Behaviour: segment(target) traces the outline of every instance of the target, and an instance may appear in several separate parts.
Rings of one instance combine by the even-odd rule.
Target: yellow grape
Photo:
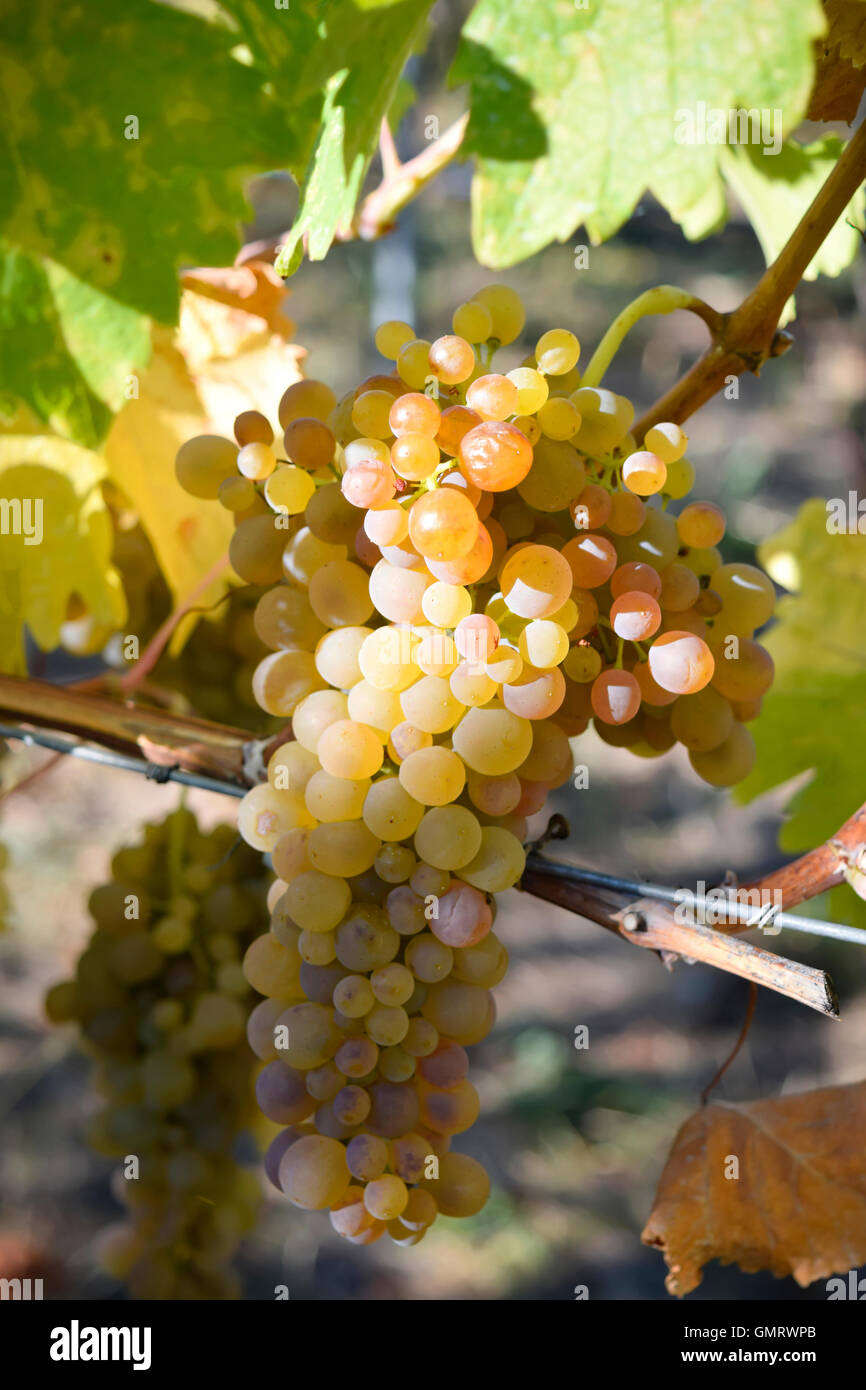
[[[362,874],[371,869],[382,842],[361,818],[353,821],[333,822],[319,825],[310,831],[308,843],[308,852],[311,863],[324,874],[335,878],[338,882]]]
[[[315,491],[315,482],[308,472],[291,464],[284,464],[272,471],[265,484],[264,493],[266,500],[274,512],[296,515],[303,512]]]
[[[462,586],[434,582],[425,592],[422,598],[422,610],[424,615],[433,626],[444,628],[453,628],[463,618],[469,616],[472,610],[472,599],[468,590]]]
[[[410,794],[397,777],[388,777],[378,781],[369,788],[363,803],[363,820],[370,830],[380,841],[395,842],[410,838],[415,832],[424,813],[424,805]]]
[[[354,781],[375,776],[382,764],[384,751],[375,730],[365,725],[357,724],[348,719],[337,721],[327,727],[321,735],[316,751],[323,768],[334,776],[348,778]]]
[[[376,330],[374,337],[375,346],[382,355],[392,361],[396,360],[402,348],[415,337],[414,329],[407,323],[397,320],[389,320],[381,324]]]
[[[508,373],[508,378],[517,389],[516,414],[529,416],[534,415],[547,400],[549,390],[547,382],[541,372],[529,367],[520,367]]]
[[[639,451],[628,456],[622,463],[621,472],[624,485],[630,491],[642,497],[650,496],[663,490],[667,475],[666,465],[658,456],[648,451]]]
[[[551,397],[537,410],[537,420],[543,434],[550,440],[565,441],[574,437],[580,428],[581,416],[573,401],[566,397]]]
[[[576,366],[580,353],[580,344],[575,335],[566,329],[551,329],[544,333],[538,340],[535,347],[535,356],[539,371],[551,375],[563,375],[571,371]]]
[[[644,439],[644,447],[656,454],[666,466],[682,458],[688,446],[688,437],[678,424],[671,422],[664,422],[650,428]]]
[[[488,775],[500,775],[515,771],[525,759],[532,746],[532,722],[505,709],[477,708],[469,710],[455,730],[453,737],[453,748],[467,766],[474,771]]]
[[[479,301],[469,301],[457,307],[452,317],[453,332],[471,343],[479,344],[487,341],[493,331],[493,321],[490,311]]]
[[[425,813],[415,834],[414,845],[418,857],[437,868],[451,870],[458,869],[470,862],[480,849],[482,841],[482,830],[477,818],[466,808],[452,805],[434,807]]]
[[[680,540],[686,546],[702,549],[714,548],[722,538],[725,531],[725,517],[721,509],[711,502],[695,502],[688,505],[677,519],[676,525]]]
[[[514,341],[522,332],[526,318],[524,306],[518,293],[505,284],[492,284],[484,287],[472,296],[472,302],[480,303],[488,310],[492,321],[492,330],[490,336],[496,338],[500,344],[506,345]]]
[[[455,751],[439,746],[417,749],[405,757],[399,766],[399,781],[404,790],[416,801],[428,806],[441,807],[453,802],[461,793],[465,784],[465,772],[464,763]]]

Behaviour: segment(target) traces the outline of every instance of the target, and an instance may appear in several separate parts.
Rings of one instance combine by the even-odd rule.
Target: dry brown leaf
[[[866,64],[866,6],[862,0],[823,0],[823,5],[828,21],[828,31],[821,42],[828,48],[838,47],[842,57],[851,61],[855,66],[860,67]]]
[[[860,0],[823,0],[828,23],[827,33],[815,43],[816,69],[806,118],[815,121],[843,121],[850,123],[855,119],[866,81],[866,5]]]
[[[792,1275],[801,1286],[859,1266],[866,1258],[866,1082],[826,1088],[788,1097],[726,1106],[709,1106],[689,1118],[676,1137],[659,1184],[653,1210],[642,1235],[643,1242],[660,1248],[670,1268],[665,1287],[680,1297],[701,1283],[703,1265],[717,1257],[723,1264],[736,1263],[748,1274],[767,1269],[778,1277]]]
[[[842,58],[838,49],[834,49],[828,53],[821,55],[816,65],[815,77],[806,118],[813,121],[843,121],[850,124],[856,116],[866,83],[866,69],[857,67],[847,59]]]

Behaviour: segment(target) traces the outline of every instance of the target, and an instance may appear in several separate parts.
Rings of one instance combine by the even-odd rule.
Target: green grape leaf
[[[88,0],[86,4],[59,5],[53,0],[0,0],[0,83],[8,100],[0,135],[0,215],[6,236],[32,253],[47,256],[105,295],[168,324],[177,320],[179,266],[230,264],[238,248],[237,223],[247,213],[242,184],[247,173],[282,165],[304,154],[304,122],[296,124],[255,67],[234,51],[239,35],[229,27],[151,0]],[[271,28],[279,28],[279,12],[271,6]]]
[[[722,210],[716,111],[727,130],[729,113],[742,109],[766,112],[765,144],[796,127],[808,103],[813,71],[812,40],[824,31],[825,19],[818,0],[648,0],[604,0],[604,4],[578,5],[569,0],[480,0],[469,16],[451,76],[454,82],[471,84],[471,115],[465,148],[478,157],[473,189],[473,232],[476,255],[486,266],[506,267],[534,253],[554,239],[564,240],[582,223],[596,243],[612,235],[629,216],[648,187],[691,236],[703,235],[717,225]]]
[[[55,436],[0,436],[0,648],[5,671],[25,675],[24,626],[44,651],[57,647],[70,596],[77,593],[98,624],[115,628],[124,621],[126,605],[120,578],[111,562],[113,530],[100,486],[107,473],[103,460],[89,450]]]
[[[432,0],[401,0],[361,8],[351,0],[334,0],[325,8],[319,41],[319,61],[330,69],[321,110],[321,128],[306,170],[301,177],[301,199],[296,220],[275,264],[280,274],[289,276],[299,266],[304,250],[312,261],[325,257],[337,233],[350,224],[364,179],[377,146],[381,123],[396,95],[403,66],[425,29]]]
[[[405,116],[417,100],[417,92],[414,86],[405,76],[401,76],[396,87],[390,105],[386,114],[392,132],[396,132]]]
[[[736,195],[754,228],[768,265],[775,259],[835,165],[845,144],[837,135],[829,135],[807,146],[788,140],[776,158],[766,158],[753,146],[728,147],[723,151],[722,164],[725,179]],[[861,245],[861,236],[855,224],[862,224],[866,207],[866,190],[861,186],[803,274],[805,279],[814,280],[820,274],[836,276],[855,260]],[[793,317],[793,298],[788,304],[780,320],[783,324]]]
[[[829,504],[820,498],[807,502],[787,528],[760,547],[758,558],[777,583],[792,591],[778,602],[777,621],[761,639],[776,663],[776,677],[758,718],[751,726],[759,752],[755,768],[735,793],[744,801],[794,778],[807,778],[794,792],[780,837],[781,848],[793,852],[814,846],[833,835],[841,823],[863,802],[866,791],[862,750],[866,745],[866,550],[866,514],[858,518],[855,500],[846,497]],[[853,531],[836,529],[853,521]],[[857,533],[858,519],[864,531]]]
[[[0,242],[0,375],[5,391],[27,404],[47,427],[92,448],[105,437],[113,413],[122,406],[129,376],[148,361],[151,349],[149,320],[80,280],[57,263],[30,256],[20,248]]]

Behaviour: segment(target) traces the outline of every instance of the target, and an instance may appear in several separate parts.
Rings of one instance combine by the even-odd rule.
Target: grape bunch
[[[234,442],[206,435],[186,442],[177,456],[177,477],[193,496],[217,500],[236,514],[230,559],[243,580],[267,587],[255,607],[255,628],[270,652],[256,667],[252,690],[264,711],[291,722],[291,738],[272,753],[265,782],[245,795],[238,817],[243,839],[270,856],[278,881],[269,930],[246,953],[246,978],[265,998],[250,1018],[250,1044],[267,1064],[257,1082],[263,1113],[285,1126],[266,1157],[269,1176],[299,1208],[330,1209],[333,1227],[353,1243],[368,1244],[386,1232],[400,1244],[416,1244],[437,1215],[471,1216],[483,1205],[490,1184],[481,1165],[449,1148],[479,1113],[465,1049],[487,1036],[496,1015],[490,990],[506,972],[507,953],[493,931],[495,897],[521,880],[528,817],[574,774],[571,740],[593,724],[603,740],[652,758],[681,741],[699,777],[722,787],[746,775],[755,754],[748,728],[773,675],[770,658],[753,636],[773,610],[774,590],[759,569],[722,562],[723,513],[712,503],[692,501],[673,513],[694,482],[683,429],[665,422],[634,439],[632,404],[609,390],[580,385],[578,338],[559,327],[544,333],[521,365],[503,374],[491,370],[493,353],[520,338],[526,314],[514,291],[494,284],[455,310],[451,332],[430,343],[394,320],[378,328],[375,345],[390,365],[338,399],[322,381],[297,381],[279,401],[280,449],[270,422],[257,411],[238,416]]]
[[[254,1064],[243,1036],[252,996],[242,970],[242,958],[263,911],[269,879],[257,854],[238,842],[230,826],[201,833],[192,814],[181,808],[158,824],[146,825],[142,842],[114,855],[111,881],[95,889],[88,904],[97,926],[78,963],[75,978],[55,985],[46,995],[45,1010],[52,1023],[76,1023],[84,1050],[92,1057],[94,1083],[105,1104],[88,1126],[88,1142],[97,1153],[124,1161],[116,1174],[116,1195],[128,1210],[128,1222],[106,1232],[100,1256],[107,1271],[128,1284],[134,1297],[168,1299],[237,1297],[238,1287],[229,1262],[237,1245],[256,1220],[259,1196],[255,1174],[238,1166],[230,1152],[239,1133],[256,1121],[253,1081]],[[127,1171],[132,1156],[138,1159],[138,1176]]]

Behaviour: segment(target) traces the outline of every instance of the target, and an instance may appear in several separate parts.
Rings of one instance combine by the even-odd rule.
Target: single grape
[[[597,718],[606,724],[617,725],[625,723],[633,718],[640,707],[641,693],[637,680],[631,672],[609,668],[601,672],[593,683],[591,691],[592,708]]]
[[[678,694],[692,694],[704,688],[713,677],[715,663],[711,650],[700,637],[682,630],[674,630],[657,637],[649,651],[649,670],[655,682],[665,690]]]
[[[551,375],[563,375],[571,371],[576,366],[580,352],[579,340],[570,331],[563,329],[550,329],[538,339],[535,349],[535,355],[539,371]]]
[[[439,337],[431,345],[428,356],[430,370],[444,385],[453,385],[466,381],[473,373],[476,363],[475,354],[470,342],[457,334]]]
[[[502,421],[491,420],[483,422],[467,432],[460,441],[459,454],[461,469],[471,481],[484,491],[493,492],[507,491],[522,481],[530,471],[533,457],[532,448],[525,436],[512,425]]]
[[[442,419],[439,408],[434,400],[422,393],[416,392],[408,392],[394,400],[390,408],[389,423],[391,432],[397,437],[415,434],[435,438],[440,428]]]
[[[686,546],[702,549],[710,548],[716,546],[725,533],[725,516],[719,507],[709,502],[695,502],[689,504],[677,519],[676,525],[680,540]]]
[[[479,301],[468,301],[456,308],[452,317],[453,332],[470,342],[479,344],[487,341],[493,331],[493,321],[490,311]]]
[[[403,321],[395,320],[388,320],[379,325],[374,336],[375,347],[385,357],[393,361],[397,359],[402,348],[416,337],[411,326]]]

